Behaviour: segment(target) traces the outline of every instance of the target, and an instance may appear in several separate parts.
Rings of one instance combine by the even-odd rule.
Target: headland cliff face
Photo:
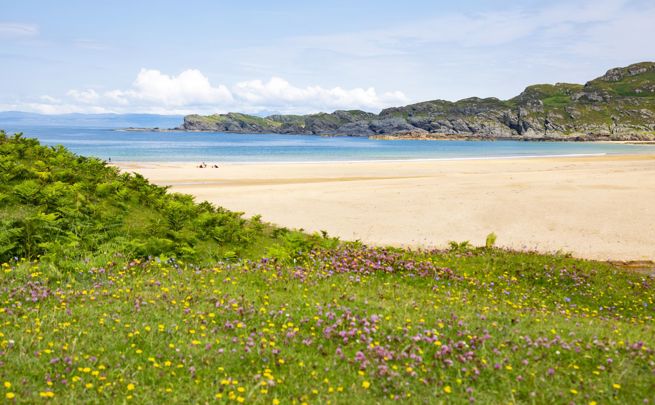
[[[303,115],[272,115],[265,117],[236,113],[218,114],[206,116],[187,115],[179,130],[253,133],[308,134],[335,136],[363,136],[384,139],[501,139],[534,140],[621,140],[634,141],[655,139],[655,62],[642,62],[625,67],[611,69],[606,74],[583,85],[563,83],[531,85],[517,96],[508,100],[475,97],[454,101],[436,100],[385,109],[378,114],[355,110]]]

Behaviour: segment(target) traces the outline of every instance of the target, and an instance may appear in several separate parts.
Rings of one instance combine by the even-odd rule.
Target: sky
[[[342,0],[324,1],[147,1],[2,0],[0,8],[0,111],[25,111],[52,114],[76,112],[87,113],[147,113],[170,114],[242,112],[259,114],[276,113],[307,113],[340,109],[360,109],[375,112],[387,107],[434,99],[455,100],[472,96],[512,98],[530,84],[564,82],[583,83],[603,74],[609,68],[655,59],[655,0],[548,0],[502,1],[489,0],[431,1]]]

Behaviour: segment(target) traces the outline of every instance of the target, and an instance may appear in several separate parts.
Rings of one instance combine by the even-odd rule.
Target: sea
[[[114,162],[188,162],[213,164],[226,163],[260,163],[337,162],[422,160],[449,160],[577,156],[590,156],[655,153],[655,145],[641,145],[592,142],[536,142],[514,141],[461,141],[375,140],[359,137],[328,137],[305,135],[256,134],[242,134],[211,132],[176,132],[132,131],[103,127],[51,126],[45,125],[35,126],[13,125],[4,128],[7,133],[22,132],[25,137],[38,138],[43,145],[62,145],[79,155],[90,156]]]

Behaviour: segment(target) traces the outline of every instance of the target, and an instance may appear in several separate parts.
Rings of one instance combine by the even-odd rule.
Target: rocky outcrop
[[[500,100],[496,98],[469,98],[453,102],[442,100],[435,100],[386,109],[377,114],[356,110],[306,115],[274,115],[263,117],[234,113],[205,116],[192,115],[185,117],[181,130],[248,133],[314,134],[323,135],[367,136],[379,139],[511,139],[536,140],[655,140],[655,62],[643,62],[620,68],[610,69],[606,74],[583,85],[562,83],[529,86],[519,95],[509,100]]]

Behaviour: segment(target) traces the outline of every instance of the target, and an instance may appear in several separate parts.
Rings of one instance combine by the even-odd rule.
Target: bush
[[[196,204],[191,196],[177,193],[167,193],[166,188],[151,184],[142,175],[122,173],[98,159],[78,156],[61,147],[44,147],[37,140],[24,138],[19,134],[9,136],[0,131],[0,239],[0,263],[15,257],[56,261],[93,257],[111,245],[119,255],[142,257],[166,255],[201,261],[220,260],[224,253],[247,255],[249,251],[258,252],[275,241],[278,235],[271,235],[273,230],[257,217],[247,221],[241,214],[218,208],[207,202]]]

